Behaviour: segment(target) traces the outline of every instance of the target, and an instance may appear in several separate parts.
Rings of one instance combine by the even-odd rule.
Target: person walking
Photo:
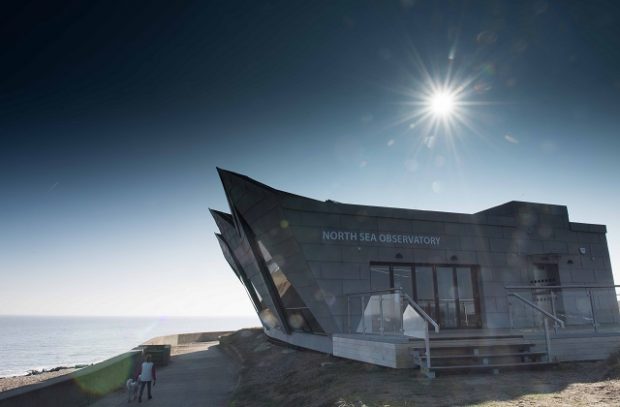
[[[137,379],[140,383],[140,387],[138,400],[139,404],[142,400],[142,397],[145,385],[147,386],[148,390],[148,400],[152,399],[151,385],[155,386],[156,380],[156,368],[151,360],[152,358],[150,354],[146,354],[145,361],[141,364]]]

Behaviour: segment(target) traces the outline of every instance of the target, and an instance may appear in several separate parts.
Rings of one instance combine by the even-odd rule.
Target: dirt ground
[[[447,375],[430,380],[415,370],[396,370],[338,358],[312,351],[292,349],[271,343],[259,328],[239,331],[223,339],[221,344],[243,363],[240,383],[233,397],[233,406],[334,406],[338,407],[387,406],[505,406],[620,406],[620,356],[616,355],[605,362],[572,363],[542,370],[537,370],[502,372],[497,375],[486,373]]]

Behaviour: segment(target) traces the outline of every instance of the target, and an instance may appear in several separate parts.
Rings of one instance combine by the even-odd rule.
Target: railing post
[[[349,296],[347,296],[347,322],[348,332],[350,335],[351,331],[351,312],[350,301],[351,297]]]
[[[364,307],[365,297],[363,294],[360,298],[361,304],[361,314],[363,334],[364,336],[366,332],[365,319]]]
[[[425,326],[425,342],[426,360],[426,364],[428,370],[429,368],[429,371],[431,367],[430,350],[430,342],[428,326],[428,320]]]
[[[548,318],[544,316],[543,319],[544,319],[544,323],[545,337],[547,353],[548,362],[552,362],[551,351],[551,345],[549,333],[548,322]]]
[[[383,302],[383,295],[380,295],[380,334],[383,335],[384,335],[384,321]]]
[[[510,328],[513,329],[514,329],[513,311],[512,308],[512,302],[511,297],[509,292],[508,297],[508,302],[509,318]]]
[[[594,329],[595,332],[598,332],[598,324],[596,318],[594,305],[593,298],[591,290],[591,288],[587,288],[587,295],[588,295],[591,308],[592,322]]]
[[[400,291],[399,292],[399,306],[400,326],[400,334],[404,336],[404,312],[406,308],[406,306],[404,310],[403,307],[404,301],[404,297]]]
[[[556,304],[555,299],[556,296],[553,290],[551,288],[550,291],[550,296],[552,311],[553,316],[557,318],[556,308]],[[557,335],[558,329],[558,325],[557,321],[554,321],[554,331]]]

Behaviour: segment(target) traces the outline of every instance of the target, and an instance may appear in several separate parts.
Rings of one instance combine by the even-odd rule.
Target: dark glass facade
[[[282,304],[290,329],[306,332],[323,334],[324,331],[314,317],[278,264],[261,241],[258,244],[261,254],[276,288]]]

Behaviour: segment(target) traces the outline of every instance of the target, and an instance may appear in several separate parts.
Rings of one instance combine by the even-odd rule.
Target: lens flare
[[[444,117],[448,115],[453,111],[455,102],[453,95],[446,91],[441,91],[431,96],[430,102],[430,109],[434,115]]]

